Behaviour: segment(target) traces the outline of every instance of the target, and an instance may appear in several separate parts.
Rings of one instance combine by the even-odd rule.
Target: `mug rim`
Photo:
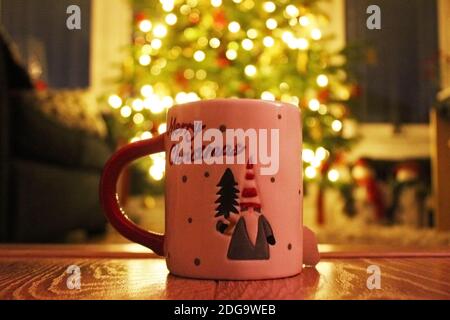
[[[213,99],[206,99],[189,102],[180,104],[176,104],[171,107],[169,111],[185,107],[192,106],[200,104],[207,102],[218,102],[228,104],[233,104],[241,102],[246,102],[246,105],[262,104],[267,105],[278,108],[283,106],[297,110],[297,112],[301,113],[300,107],[296,106],[293,104],[287,102],[277,101],[279,100],[274,101],[258,99],[242,98],[215,98]]]

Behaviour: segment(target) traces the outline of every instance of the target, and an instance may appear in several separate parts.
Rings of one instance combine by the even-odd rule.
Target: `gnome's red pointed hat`
[[[247,163],[246,168],[246,172],[242,190],[241,195],[240,203],[240,207],[242,211],[252,208],[259,211],[261,209],[261,205],[257,190],[257,188],[254,171],[254,165],[250,163]]]

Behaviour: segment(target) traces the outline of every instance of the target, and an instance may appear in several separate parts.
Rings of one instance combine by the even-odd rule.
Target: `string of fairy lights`
[[[323,125],[321,116],[326,117],[326,129],[331,137],[341,137],[344,129],[345,110],[342,104],[328,105],[318,94],[319,90],[332,92],[336,100],[344,101],[350,98],[350,87],[343,83],[345,79],[344,71],[332,74],[325,72],[327,66],[323,65],[311,74],[305,65],[309,62],[308,52],[319,46],[324,36],[321,29],[322,17],[310,11],[307,7],[294,4],[287,0],[269,1],[243,0],[229,0],[244,13],[253,10],[262,10],[259,16],[264,18],[261,22],[250,25],[242,20],[242,15],[224,17],[222,8],[229,3],[221,0],[160,0],[158,4],[164,15],[144,16],[136,19],[132,60],[133,70],[140,68],[143,72],[134,72],[133,86],[138,89],[112,94],[108,99],[109,106],[125,121],[132,123],[135,129],[131,138],[132,142],[153,137],[166,131],[168,125],[162,120],[158,122],[151,119],[163,119],[165,114],[173,105],[194,101],[219,97],[249,97],[272,101],[279,100],[301,106],[304,116],[309,118],[304,125],[313,127]],[[331,148],[323,145],[306,143],[302,154],[305,178],[312,180],[319,178],[322,174],[320,168],[330,156]],[[285,80],[281,77],[278,83],[269,88],[263,86],[276,70],[277,60],[284,60],[293,52],[298,54],[293,64],[297,76],[306,78],[307,88],[295,89],[296,80]],[[165,154],[151,155],[148,173],[152,180],[159,181],[165,177]],[[241,81],[239,86],[221,86],[220,72],[235,66],[235,77]],[[332,168],[324,174],[331,183],[338,182],[340,178],[339,170]],[[175,74],[176,82],[168,81],[163,74]],[[209,27],[200,24],[200,16],[205,20],[210,17]],[[184,65],[175,71],[169,67],[175,63]],[[182,40],[178,44],[173,41],[175,36]],[[148,130],[142,129],[151,122]],[[174,29],[181,33],[174,36]]]

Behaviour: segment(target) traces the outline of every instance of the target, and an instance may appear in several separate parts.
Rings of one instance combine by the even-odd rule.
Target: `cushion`
[[[42,92],[37,93],[33,91],[17,91],[12,94],[10,106],[10,112],[12,119],[12,123],[10,135],[11,145],[14,154],[27,159],[43,161],[68,166],[101,169],[106,161],[110,154],[110,149],[104,140],[107,132],[106,127],[100,113],[96,108],[95,99],[90,98],[88,94],[81,91],[70,92],[66,91],[57,92],[57,91]]]
[[[35,108],[49,118],[68,128],[80,130],[93,135],[104,138],[107,133],[106,125],[103,119],[95,98],[89,91],[81,90],[48,90],[39,92],[31,90],[29,91],[21,91],[20,96],[23,103],[31,107]]]

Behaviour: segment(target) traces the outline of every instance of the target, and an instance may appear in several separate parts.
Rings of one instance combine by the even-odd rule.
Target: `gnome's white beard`
[[[253,208],[249,208],[247,212],[246,210],[242,215],[245,221],[246,225],[247,233],[252,244],[255,245],[256,243],[257,236],[258,232],[258,219],[260,215],[259,213],[255,212]]]

